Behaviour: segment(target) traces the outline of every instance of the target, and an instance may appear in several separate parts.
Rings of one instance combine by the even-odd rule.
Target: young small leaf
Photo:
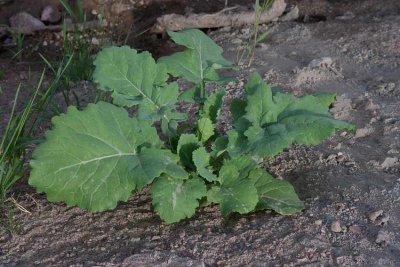
[[[201,143],[199,142],[197,137],[193,134],[182,134],[179,139],[177,148],[177,152],[180,158],[182,165],[192,170],[195,170],[195,166],[193,162],[192,156],[193,152],[201,146]]]
[[[223,103],[223,98],[225,94],[225,93],[224,89],[220,89],[208,96],[208,97],[205,102],[204,105],[202,117],[205,117],[210,119],[214,124],[217,123],[217,120],[219,116]]]
[[[188,29],[178,32],[170,32],[168,33],[175,42],[188,48],[186,51],[175,53],[171,55],[160,58],[158,62],[166,65],[169,73],[176,77],[182,77],[188,81],[198,84],[208,80],[213,81],[219,80],[219,77],[215,70],[224,67],[229,67],[233,64],[222,57],[223,49],[219,46],[203,32],[197,29]]]
[[[215,127],[212,122],[209,118],[201,118],[198,120],[197,127],[200,134],[200,138],[203,143],[206,143],[215,133]]]
[[[198,200],[206,196],[207,192],[203,181],[199,177],[191,178],[186,180],[176,179],[166,176],[159,177],[161,178],[156,179],[151,188],[152,201],[154,209],[158,212],[161,218],[167,223],[174,223],[191,216],[195,213],[196,209],[199,205]]]
[[[299,212],[304,209],[304,205],[297,195],[292,185],[288,182],[283,180],[279,180],[273,177],[268,173],[263,170],[259,169],[254,169],[249,173],[249,178],[254,180],[259,196],[259,202],[257,205],[257,209],[271,209],[283,215],[290,215]]]
[[[212,169],[209,164],[210,158],[210,156],[206,151],[204,147],[199,148],[193,152],[193,161],[197,169],[197,172],[209,182],[213,182],[218,180],[218,177],[214,174],[212,173]]]

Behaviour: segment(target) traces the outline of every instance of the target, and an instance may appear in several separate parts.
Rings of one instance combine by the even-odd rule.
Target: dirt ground
[[[200,209],[194,217],[173,225],[165,225],[152,210],[149,194],[145,191],[133,197],[126,203],[122,203],[113,211],[91,214],[76,208],[68,208],[62,203],[49,203],[44,195],[38,194],[23,181],[16,186],[13,193],[18,202],[28,210],[30,214],[14,210],[17,229],[14,233],[0,232],[0,266],[262,266],[400,266],[400,28],[400,5],[397,0],[387,1],[370,0],[356,1],[310,1],[291,1],[299,4],[302,17],[300,21],[277,23],[265,26],[272,30],[270,36],[255,49],[255,61],[250,70],[243,70],[239,76],[246,77],[249,71],[257,70],[272,84],[298,95],[315,92],[336,92],[339,99],[331,110],[335,117],[353,122],[359,130],[355,133],[340,133],[316,147],[294,146],[265,165],[273,174],[291,181],[306,207],[303,212],[294,216],[282,216],[267,212],[221,218],[217,206]],[[225,49],[227,58],[236,60],[238,47],[242,46],[248,37],[250,29],[223,28],[210,33],[211,37]],[[5,72],[7,78],[0,82],[3,90],[12,90],[19,79],[20,65]],[[243,78],[227,86],[228,98],[240,93]],[[8,102],[2,98],[2,107]]]

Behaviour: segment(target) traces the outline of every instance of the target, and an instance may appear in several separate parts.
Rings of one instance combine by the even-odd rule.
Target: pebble
[[[312,68],[323,67],[328,67],[332,65],[333,63],[333,61],[331,57],[323,57],[321,58],[312,60],[309,64],[308,67]]]
[[[380,210],[376,211],[372,213],[369,215],[369,219],[373,222],[375,222],[376,219],[383,214],[383,210]]]
[[[47,5],[43,10],[41,14],[41,21],[53,23],[56,23],[60,21],[62,16],[61,12],[55,6],[51,5]]]
[[[319,226],[322,225],[322,220],[316,220],[314,223],[314,224]]]
[[[244,41],[240,40],[242,39],[236,38],[232,40],[231,43],[234,44],[240,44]]]
[[[344,14],[339,16],[335,17],[335,19],[340,20],[350,20],[354,18],[355,17],[354,13],[353,13],[350,11],[346,11]]]
[[[342,232],[342,230],[341,225],[339,221],[334,221],[331,225],[330,229],[331,229],[332,232],[339,233],[337,232]]]
[[[361,227],[357,225],[353,225],[349,227],[349,231],[355,234],[361,234]]]
[[[280,17],[280,20],[283,21],[291,21],[295,20],[299,18],[299,8],[296,6],[293,8],[287,13]]]
[[[367,127],[365,128],[361,128],[356,130],[355,138],[362,138],[367,136],[373,133],[374,129],[371,127]]]
[[[13,16],[9,19],[11,27],[19,29],[19,31],[23,34],[32,34],[37,30],[41,29],[45,27],[44,23],[30,14],[26,12],[20,12]]]
[[[399,150],[395,149],[391,149],[386,153],[389,154],[400,154]]]
[[[390,234],[386,231],[382,230],[381,229],[378,233],[377,237],[375,241],[378,244],[383,245],[387,245],[390,241]]]
[[[91,42],[92,44],[98,46],[96,45],[100,45],[100,41],[95,37],[94,36],[91,40]]]
[[[383,169],[387,169],[395,166],[399,163],[399,159],[396,157],[387,157],[383,162],[381,165],[381,166]]]

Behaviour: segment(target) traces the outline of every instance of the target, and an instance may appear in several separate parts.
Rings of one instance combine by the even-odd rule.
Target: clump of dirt
[[[356,133],[341,133],[315,147],[295,146],[264,164],[276,175],[290,181],[307,206],[302,213],[292,216],[280,216],[267,211],[241,216],[221,217],[217,206],[199,209],[195,217],[173,225],[165,225],[151,209],[151,201],[147,191],[139,193],[113,211],[91,214],[76,208],[69,208],[61,203],[49,203],[44,195],[35,193],[23,180],[15,187],[14,198],[31,213],[23,213],[17,209],[13,210],[20,230],[16,233],[4,232],[0,234],[0,265],[9,266],[43,265],[156,266],[332,266],[400,266],[400,260],[400,159],[400,108],[398,104],[400,88],[400,35],[396,34],[400,20],[399,4],[394,1],[372,1],[319,1],[320,5],[337,7],[337,14],[311,6],[317,1],[297,1],[304,15],[308,12],[301,8],[304,3],[318,14],[326,14],[326,20],[316,23],[282,22],[267,26],[274,29],[265,41],[256,47],[253,69],[241,71],[240,76],[247,77],[247,73],[256,70],[265,75],[266,80],[288,92],[299,95],[316,92],[335,92],[339,100],[330,111],[338,118],[349,120],[360,130]],[[224,28],[209,34],[224,47],[228,58],[235,60],[237,56],[237,46],[244,45],[234,39],[243,39],[249,28],[240,29]],[[240,95],[244,79],[227,85],[227,100]],[[350,5],[354,16],[338,17],[341,9],[344,13]],[[309,64],[326,57],[331,59],[328,64]],[[222,129],[229,128],[229,115],[226,111]],[[2,90],[10,90],[13,84],[3,83]]]

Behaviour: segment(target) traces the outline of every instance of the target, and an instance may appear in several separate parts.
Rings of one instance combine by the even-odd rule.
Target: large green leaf
[[[304,209],[304,205],[297,195],[292,185],[288,182],[283,180],[279,180],[273,177],[268,173],[261,169],[255,169],[250,172],[249,177],[250,179],[254,180],[259,196],[259,202],[257,205],[257,209],[271,209],[281,214],[286,215],[290,215],[299,212]]]
[[[112,95],[115,104],[129,107],[134,105],[138,105],[138,117],[143,120],[156,121],[163,119],[169,123],[174,120],[181,120],[186,117],[182,114],[178,114],[173,111],[179,95],[178,84],[174,82],[167,85],[168,74],[165,66],[157,64],[148,52],[139,53],[134,49],[125,46],[107,48],[99,52],[94,63],[96,67],[93,76],[95,81],[101,89],[112,91]]]
[[[252,74],[246,86],[246,102],[242,102],[236,101],[232,109],[231,108],[234,119],[234,130],[228,133],[229,139],[228,152],[234,157],[243,153],[250,153],[262,157],[273,156],[279,153],[294,143],[300,144],[313,145],[319,144],[323,140],[334,134],[336,130],[346,129],[347,130],[355,130],[352,124],[334,119],[329,112],[329,106],[335,96],[331,94],[310,95],[298,98],[291,95],[285,94],[279,92],[273,93],[270,86],[265,83],[259,74]]]
[[[152,201],[154,209],[158,212],[161,218],[167,223],[172,223],[177,222],[185,218],[190,217],[194,214],[196,209],[199,205],[198,200],[206,196],[207,192],[203,181],[197,177],[186,180],[176,179],[166,176],[159,177],[161,178],[156,179],[151,188]]]
[[[166,65],[169,73],[177,77],[182,77],[187,80],[196,84],[200,84],[205,81],[216,81],[220,79],[215,70],[224,67],[229,67],[233,64],[222,57],[223,50],[216,43],[200,30],[196,29],[188,29],[178,32],[167,32],[175,42],[188,48],[188,49],[182,52],[175,53],[171,55],[160,58],[158,62]]]
[[[177,165],[179,158],[167,150],[160,149],[162,144],[155,129],[150,126],[148,122],[140,121],[135,118],[130,118],[125,110],[103,102],[91,104],[83,111],[79,111],[74,107],[69,107],[67,113],[53,119],[54,128],[46,133],[46,141],[35,150],[31,163],[32,169],[29,183],[37,188],[38,192],[46,192],[50,201],[64,201],[69,205],[75,205],[93,211],[100,211],[115,208],[118,201],[126,201],[133,191],[151,182],[162,173],[166,173],[175,177],[186,177],[185,171]]]
[[[231,164],[224,164],[220,171],[219,176],[220,185],[212,187],[207,194],[208,201],[215,203],[219,203],[222,216],[226,216],[231,213],[236,212],[243,214],[248,213],[254,210],[259,200],[257,190],[254,184],[254,180],[250,179],[246,176],[241,176],[239,168]]]

